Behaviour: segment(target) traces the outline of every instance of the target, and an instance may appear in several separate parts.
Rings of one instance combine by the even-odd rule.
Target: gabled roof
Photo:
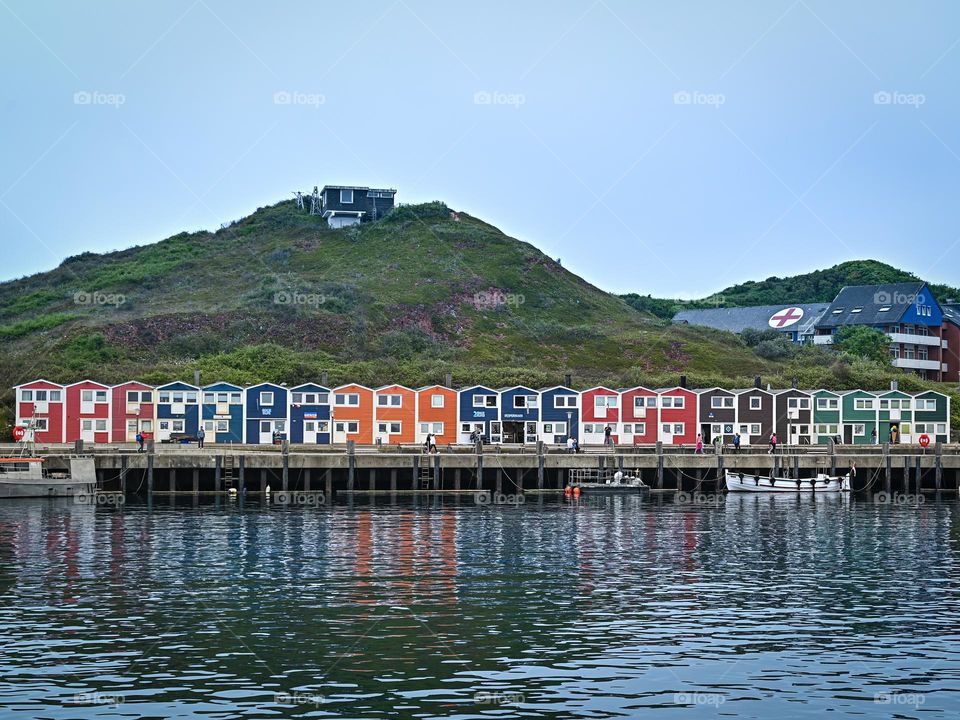
[[[324,386],[316,383],[310,382],[306,382],[290,388],[291,391],[299,391],[303,390],[307,388],[311,388],[321,392],[330,392],[330,388]]]
[[[63,389],[67,386],[40,378],[15,386],[14,389],[19,389],[24,388],[33,389],[29,386],[34,386],[43,383],[54,387],[52,389]]]
[[[678,386],[674,386],[672,387],[658,388],[655,390],[658,394],[662,394],[679,390],[680,391],[691,394],[696,395],[696,391],[689,388]]]
[[[521,385],[514,385],[505,387],[497,388],[497,393],[502,393],[514,390],[521,390],[530,392],[538,394],[542,391],[531,388],[527,386]]]
[[[461,389],[457,392],[464,393],[473,390],[484,390],[492,394],[497,394],[497,391],[487,386],[479,385],[472,385]]]
[[[924,292],[935,302],[925,283],[921,281],[914,282],[874,285],[849,286],[842,289],[817,324],[817,327],[831,328],[849,325],[875,325],[898,321],[914,303],[919,295]]]
[[[245,390],[248,391],[263,387],[272,387],[277,388],[281,390],[289,390],[286,386],[271,382],[260,382],[246,387]]]
[[[798,393],[807,396],[812,396],[812,391],[805,390],[797,388],[787,388],[785,389],[777,390],[773,391],[773,395],[782,395],[788,393]]]
[[[74,387],[78,385],[87,384],[92,384],[105,389],[110,389],[110,386],[90,379],[87,379],[79,381],[67,385],[66,388]]]
[[[417,391],[414,389],[409,387],[394,383],[378,387],[374,389],[375,393],[390,389],[396,389],[405,391],[410,393],[414,393]]]
[[[950,303],[952,304],[946,304],[940,305],[944,320],[949,322],[956,326],[960,327],[960,304]]]
[[[751,393],[760,392],[769,395],[774,396],[774,391],[761,388],[752,387],[748,388],[735,389],[731,391],[736,395],[742,395],[747,393]]]
[[[227,387],[243,391],[245,389],[241,386],[236,384],[221,380],[203,386],[202,390],[209,390],[216,387]]]
[[[422,386],[415,388],[416,392],[424,392],[430,390],[436,389],[454,393],[459,392],[455,389],[441,384],[432,384],[434,385]]]
[[[158,386],[154,389],[160,390],[181,388],[191,390],[196,390],[198,391],[202,388],[178,380]]]
[[[546,388],[541,389],[538,391],[542,394],[555,391],[563,391],[567,394],[579,395],[581,391],[578,391],[563,385],[557,385]]]
[[[706,388],[700,388],[694,389],[694,392],[699,395],[711,392],[718,391],[732,395],[736,392],[731,390],[717,386]]]
[[[738,333],[746,329],[763,330],[775,329],[785,332],[800,332],[800,334],[812,334],[814,327],[830,303],[814,303],[812,304],[787,304],[741,307],[686,310],[677,313],[673,318],[673,322],[702,326]],[[772,328],[769,323],[771,317],[789,308],[799,308],[803,314],[802,318],[795,323],[781,328]]]

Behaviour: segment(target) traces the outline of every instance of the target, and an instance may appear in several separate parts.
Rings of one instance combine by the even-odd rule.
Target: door
[[[673,445],[673,423],[661,423],[660,425],[659,440],[666,445]]]
[[[133,442],[136,440],[136,436],[138,432],[138,420],[134,419],[128,419],[126,425],[126,442]]]
[[[94,425],[94,421],[89,419],[83,419],[81,422],[81,431],[80,436],[81,440],[86,441],[93,442],[95,437]]]
[[[91,414],[95,412],[93,390],[81,390],[81,397],[80,412],[83,414]]]
[[[810,444],[809,431],[809,425],[792,424],[790,427],[790,431],[789,444],[794,445],[805,445]]]
[[[259,436],[258,440],[259,444],[272,444],[273,440],[273,425],[272,421],[266,420],[261,420],[259,426]]]
[[[844,444],[852,444],[854,435],[853,434],[853,425],[849,424],[845,424],[843,427],[843,440]]]
[[[338,444],[343,444],[347,442],[347,423],[344,421],[334,421],[333,438],[333,443]]]
[[[498,444],[502,443],[502,436],[501,421],[490,421],[490,442],[493,444]]]
[[[705,446],[710,444],[713,438],[712,431],[712,423],[701,423],[701,429],[702,441]]]
[[[537,421],[527,421],[525,424],[525,436],[523,440],[524,444],[536,444],[538,439],[537,428]]]
[[[308,444],[316,444],[317,440],[317,422],[315,421],[309,420],[304,422],[303,443]]]

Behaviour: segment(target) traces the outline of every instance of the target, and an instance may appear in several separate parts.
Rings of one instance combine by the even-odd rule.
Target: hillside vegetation
[[[0,284],[0,412],[7,426],[12,420],[13,385],[39,376],[66,383],[88,377],[110,383],[134,378],[153,383],[192,378],[200,370],[202,383],[224,380],[238,383],[318,381],[325,371],[331,384],[353,381],[375,386],[395,381],[412,386],[441,382],[451,372],[455,384],[551,386],[572,372],[575,387],[674,386],[685,373],[691,386],[746,386],[757,376],[780,388],[795,378],[803,386],[884,387],[896,376],[906,389],[930,386],[886,367],[811,348],[788,358],[762,357],[733,334],[688,326],[676,326],[584,281],[527,243],[510,238],[491,225],[463,213],[454,216],[442,202],[401,207],[379,222],[332,232],[322,219],[299,210],[292,201],[265,207],[220,232],[183,233],[159,242],[105,254],[86,253],[70,258],[52,271]]]

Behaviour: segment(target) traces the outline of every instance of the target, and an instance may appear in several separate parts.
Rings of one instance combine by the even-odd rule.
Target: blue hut
[[[330,444],[330,420],[331,414],[330,389],[313,383],[307,383],[290,389],[290,415],[289,438],[292,443],[315,444]]]
[[[459,443],[470,443],[470,434],[477,430],[489,443],[502,443],[502,436],[500,420],[500,396],[497,391],[484,386],[473,386],[459,391]]]
[[[199,397],[200,391],[198,387],[178,381],[157,387],[157,432],[156,439],[161,442],[176,441],[182,439],[195,439],[199,428]]]
[[[205,442],[210,442],[230,444],[243,442],[243,388],[226,382],[217,382],[204,387],[202,392],[201,417],[205,433]]]
[[[245,393],[245,443],[250,444],[270,444],[277,440],[287,438],[288,426],[288,388],[271,383],[262,383],[246,388]]]
[[[561,386],[557,386],[540,391],[540,416],[539,439],[545,443],[556,444],[565,443],[569,437],[579,438],[579,421],[580,417],[579,400],[579,393],[571,388]]]
[[[498,390],[500,397],[502,442],[506,443],[527,444],[535,444],[538,439],[538,425],[540,417],[540,395],[538,391],[524,386],[515,386],[507,388],[502,388]]]

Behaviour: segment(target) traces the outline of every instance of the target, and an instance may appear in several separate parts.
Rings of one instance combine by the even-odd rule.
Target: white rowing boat
[[[798,479],[781,477],[774,478],[740,472],[726,472],[726,479],[727,490],[731,492],[746,492],[750,493],[765,492],[795,493],[800,492],[838,492],[850,490],[850,474],[841,477],[818,473],[815,477]]]

